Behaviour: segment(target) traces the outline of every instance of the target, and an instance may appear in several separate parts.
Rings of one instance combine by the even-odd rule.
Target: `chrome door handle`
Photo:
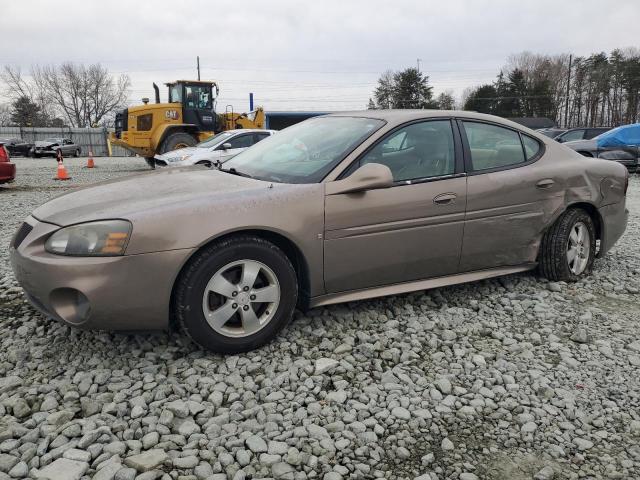
[[[551,179],[544,179],[537,182],[536,187],[540,189],[546,189],[551,187],[555,182]]]
[[[444,194],[437,195],[433,200],[434,204],[439,205],[445,205],[454,203],[457,197],[458,196],[454,193],[442,193]]]

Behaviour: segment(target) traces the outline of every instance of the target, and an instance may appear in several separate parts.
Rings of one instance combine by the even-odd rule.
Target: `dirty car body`
[[[299,309],[431,288],[530,270],[538,265],[549,232],[573,210],[581,212],[581,224],[590,224],[599,244],[598,255],[604,255],[624,232],[627,216],[625,201],[627,171],[617,163],[582,156],[547,137],[509,121],[472,112],[414,111],[345,112],[312,119],[280,132],[224,164],[227,170],[183,168],[161,170],[111,181],[68,193],[36,209],[14,236],[10,253],[13,268],[30,301],[46,315],[80,327],[115,330],[166,329],[171,315],[196,310],[204,329],[217,314],[207,297],[182,309],[175,307],[189,297],[182,289],[186,278],[196,286],[200,270],[210,258],[228,251],[227,266],[237,264],[235,242],[248,243],[246,256],[259,271],[263,284],[279,290],[279,303],[290,297]],[[111,222],[123,229],[109,233],[105,255],[79,256],[68,252],[52,253],[47,245],[58,231],[89,222]],[[240,318],[249,313],[258,331],[241,344],[241,330],[225,327],[231,342],[237,342],[227,350],[214,343],[213,349],[242,352],[265,342],[251,339],[260,335],[249,295],[255,289],[241,280],[222,280],[215,267],[202,281],[216,293],[216,277],[227,286],[225,308]],[[294,279],[284,278],[280,272],[280,256],[294,271]],[[323,135],[316,145],[306,140],[312,131]],[[349,139],[342,133],[353,127],[359,138]],[[207,336],[207,330],[195,330],[189,334]],[[588,239],[577,247],[583,253]],[[279,255],[270,265],[270,254]],[[295,292],[284,291],[295,283]]]

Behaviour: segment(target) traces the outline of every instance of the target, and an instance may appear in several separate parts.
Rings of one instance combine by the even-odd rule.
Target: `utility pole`
[[[200,67],[199,56],[197,56],[197,71],[198,81],[200,81]]]
[[[419,58],[417,58],[417,69],[419,73],[420,71],[420,65],[421,59]]]
[[[572,61],[572,54],[570,54],[569,59],[569,65],[567,77],[567,86],[565,102],[565,128],[568,128],[569,121],[568,114],[569,106],[570,84],[571,75]]]

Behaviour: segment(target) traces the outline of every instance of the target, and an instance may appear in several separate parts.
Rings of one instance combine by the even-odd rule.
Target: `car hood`
[[[573,141],[569,141],[562,144],[574,150],[582,149],[589,150],[597,150],[597,142],[594,140],[577,140]]]
[[[164,169],[107,181],[71,191],[48,202],[36,209],[32,215],[38,220],[62,226],[95,220],[121,218],[133,221],[148,214],[158,216],[170,210],[174,212],[182,206],[187,210],[191,206],[212,207],[222,200],[238,204],[256,199],[265,194],[272,186],[271,182],[247,178],[201,167],[182,167],[171,169]]]
[[[59,145],[57,143],[44,141],[36,141],[35,144],[36,147],[46,147],[55,145]]]

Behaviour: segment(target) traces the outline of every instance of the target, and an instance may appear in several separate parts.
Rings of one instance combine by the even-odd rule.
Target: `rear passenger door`
[[[544,145],[532,137],[505,126],[473,120],[460,120],[459,124],[465,152],[465,166],[467,173],[467,202],[460,268],[463,272],[503,266],[517,265],[535,261],[542,232],[558,204],[562,202],[563,182],[560,169],[554,170],[537,162],[544,152]]]

